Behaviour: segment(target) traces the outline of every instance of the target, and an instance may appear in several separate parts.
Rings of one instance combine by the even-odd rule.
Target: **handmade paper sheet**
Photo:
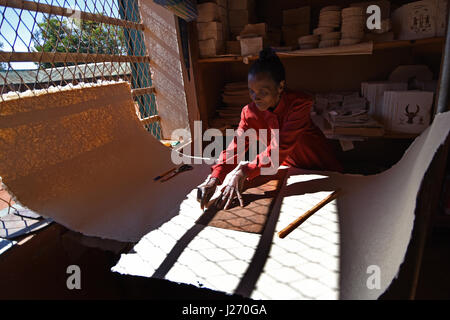
[[[405,256],[412,232],[416,200],[422,179],[437,149],[446,139],[450,126],[450,112],[437,115],[432,125],[418,137],[395,166],[378,175],[367,176],[305,171],[298,169],[289,169],[288,176],[262,234],[257,234],[204,226],[195,223],[202,213],[195,199],[194,189],[180,207],[179,214],[159,228],[147,234],[135,247],[133,253],[123,255],[113,271],[128,274],[159,278],[205,287],[231,294],[235,293],[257,299],[377,299],[388,287],[397,274]],[[327,205],[284,239],[278,238],[275,234],[338,187],[342,190],[340,197]],[[380,270],[379,285],[370,279],[374,270]]]
[[[5,184],[20,204],[45,217],[51,218],[73,230],[89,235],[125,241],[139,241],[133,252],[122,256],[113,271],[193,284],[229,293],[236,293],[253,298],[286,299],[376,299],[384,292],[398,272],[405,255],[412,231],[417,194],[424,175],[436,151],[446,138],[450,127],[450,112],[437,115],[432,125],[417,138],[399,162],[389,170],[374,176],[349,175],[289,169],[261,234],[224,229],[195,223],[203,213],[196,199],[196,188],[210,172],[209,165],[194,165],[194,169],[163,183],[153,181],[154,177],[173,167],[169,150],[143,129],[136,116],[128,83],[116,83],[99,86],[76,88],[3,102],[0,109],[0,174]],[[342,190],[340,197],[327,205],[283,240],[275,234],[337,188]],[[380,288],[368,286],[368,269],[374,266],[380,269]]]
[[[2,102],[0,106],[0,174],[6,186],[22,205],[45,217],[51,217],[57,222],[73,230],[87,235],[123,241],[137,241],[148,232],[178,213],[174,211],[194,186],[201,183],[211,171],[207,165],[194,165],[194,170],[183,172],[167,182],[152,181],[154,177],[176,166],[171,159],[171,151],[146,131],[137,118],[129,84],[125,82],[60,88],[51,93],[38,92],[29,96]]]

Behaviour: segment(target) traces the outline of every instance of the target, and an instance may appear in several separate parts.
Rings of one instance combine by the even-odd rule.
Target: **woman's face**
[[[278,103],[282,92],[284,88],[285,81],[284,80],[278,84],[271,78],[269,74],[265,73],[260,73],[256,74],[248,74],[248,85],[250,97],[256,105],[259,110],[264,111],[271,107],[275,107]]]

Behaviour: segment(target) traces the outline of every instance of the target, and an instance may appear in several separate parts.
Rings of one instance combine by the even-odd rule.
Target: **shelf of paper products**
[[[428,126],[429,119],[426,115],[432,106],[433,92],[414,90],[404,90],[406,86],[399,86],[400,91],[383,91],[378,109],[383,110],[383,117],[375,117],[370,111],[370,105],[374,106],[374,96],[369,99],[358,92],[345,92],[318,94],[315,95],[314,107],[311,116],[313,121],[324,133],[328,138],[339,139],[361,140],[371,137],[398,138],[408,139],[416,137],[422,130]],[[247,85],[245,82],[231,82],[224,86],[221,98],[222,103],[217,107],[215,115],[209,122],[210,127],[219,129],[224,132],[228,129],[236,129],[240,121],[242,107],[250,102]],[[364,83],[364,87],[372,88],[372,83]],[[382,82],[373,82],[376,89]],[[418,101],[419,107],[409,101]]]
[[[429,126],[436,87],[436,81],[430,80],[428,81],[416,81],[414,86],[410,83],[398,81],[384,81],[362,82],[361,87],[362,96],[357,92],[348,92],[319,94],[315,96],[313,119],[328,138],[338,138],[343,136],[364,137],[409,138],[414,138]]]
[[[359,92],[341,92],[335,93],[318,94],[315,96],[314,111],[322,116],[324,121],[319,126],[327,136],[331,137],[344,135],[345,136],[379,137],[384,135],[384,128],[382,124],[369,115],[367,105],[367,101],[365,97],[360,97]]]

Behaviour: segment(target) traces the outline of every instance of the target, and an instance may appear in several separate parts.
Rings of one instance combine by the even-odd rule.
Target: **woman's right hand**
[[[212,177],[208,177],[205,182],[198,186],[197,189],[197,201],[201,202],[200,203],[200,206],[202,210],[206,207],[209,201],[215,192],[216,188],[219,183],[219,179]]]

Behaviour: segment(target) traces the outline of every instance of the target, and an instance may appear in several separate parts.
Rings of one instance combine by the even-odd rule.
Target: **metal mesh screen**
[[[156,138],[161,139],[161,131],[157,114],[155,94],[151,77],[150,60],[144,42],[143,32],[144,26],[140,19],[138,0],[0,0],[0,103],[10,96],[20,97],[20,92],[28,91],[32,94],[38,89],[59,88],[63,85],[93,82],[100,80],[115,80],[122,79],[130,82],[137,107],[144,125]]]

